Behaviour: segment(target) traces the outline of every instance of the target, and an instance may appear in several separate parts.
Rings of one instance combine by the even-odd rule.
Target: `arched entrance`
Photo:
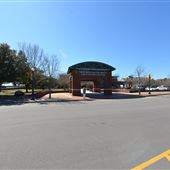
[[[104,91],[104,95],[112,95],[112,71],[116,70],[115,69],[115,68],[107,64],[99,62],[93,61],[87,61],[89,62],[84,62],[73,65],[68,68],[69,80],[69,88],[70,94],[71,92],[73,96],[80,96],[81,94],[81,82],[88,82],[86,81],[92,82],[94,83],[93,88],[94,92],[100,92],[102,88]]]

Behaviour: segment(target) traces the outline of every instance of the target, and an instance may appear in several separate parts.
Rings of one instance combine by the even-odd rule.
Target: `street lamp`
[[[35,95],[34,91],[35,87],[35,76],[34,72],[35,74],[35,69],[33,68],[31,69],[32,73],[32,95],[31,100],[35,100]]]
[[[151,75],[150,73],[148,77],[149,83],[149,93],[147,94],[151,94],[151,89],[150,91],[151,85]]]

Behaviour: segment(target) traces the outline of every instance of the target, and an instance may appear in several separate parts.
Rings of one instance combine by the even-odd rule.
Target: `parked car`
[[[130,89],[137,90],[145,90],[145,86],[139,85],[141,86],[135,85],[137,86],[134,86]]]
[[[150,91],[156,91],[157,89],[157,87],[155,86],[151,86],[150,89]],[[149,87],[146,87],[145,90],[148,91],[149,91]]]
[[[170,90],[170,86],[166,86],[168,91]]]
[[[168,90],[168,88],[162,85],[160,86],[159,87],[158,85],[157,90],[164,91]]]
[[[13,95],[18,96],[24,96],[26,94],[23,92],[24,91],[19,90],[15,91],[15,94]]]

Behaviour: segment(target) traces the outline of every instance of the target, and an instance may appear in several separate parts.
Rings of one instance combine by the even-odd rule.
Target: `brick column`
[[[81,86],[80,75],[78,71],[76,70],[75,69],[72,73],[73,78],[72,82],[73,80],[72,87],[72,95],[75,96],[81,96]]]
[[[110,71],[106,73],[104,81],[104,95],[112,95],[112,76],[111,71]]]

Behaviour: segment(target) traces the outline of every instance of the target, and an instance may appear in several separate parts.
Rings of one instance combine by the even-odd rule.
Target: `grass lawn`
[[[32,90],[29,90],[27,94],[25,91],[25,89],[2,89],[0,93],[0,99],[10,99],[8,98],[12,99],[17,97],[13,94],[15,94],[15,91],[19,90],[24,92],[27,97],[31,95],[32,94]],[[63,89],[52,89],[52,91],[57,92],[62,92],[65,90]],[[42,91],[42,89],[35,89],[35,93]]]
[[[31,90],[30,89],[28,93],[25,93],[25,89],[3,89],[2,91],[1,89],[0,96],[14,96],[16,90],[17,91],[18,90],[22,91],[27,95],[31,94]]]

